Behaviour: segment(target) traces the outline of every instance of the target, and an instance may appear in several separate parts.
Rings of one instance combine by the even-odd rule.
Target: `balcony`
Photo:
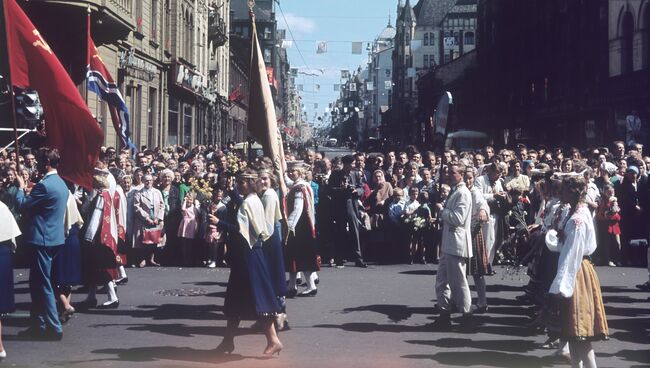
[[[63,15],[69,20],[71,15],[86,15],[86,9],[90,8],[92,15],[94,28],[93,33],[100,33],[106,37],[108,41],[127,38],[130,32],[135,29],[135,22],[134,11],[135,1],[142,1],[140,0],[70,0],[66,1],[60,0],[32,0],[29,7],[39,7],[44,4],[43,10],[48,9]]]
[[[219,47],[224,46],[228,39],[227,28],[227,24],[220,15],[215,12],[210,12],[208,20],[208,39],[212,42],[214,47]]]

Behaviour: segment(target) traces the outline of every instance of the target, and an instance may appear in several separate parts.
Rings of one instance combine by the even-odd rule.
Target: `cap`
[[[634,166],[629,166],[626,171],[626,173],[630,173],[632,172],[639,176],[640,172],[638,168],[639,167]]]

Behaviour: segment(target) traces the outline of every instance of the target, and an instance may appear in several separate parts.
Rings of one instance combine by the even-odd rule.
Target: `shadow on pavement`
[[[539,344],[535,341],[529,340],[495,340],[479,341],[470,339],[452,338],[444,338],[436,340],[406,340],[405,342],[412,344],[431,346],[446,348],[474,348],[484,350],[502,351],[506,352],[521,353],[525,353],[539,348]]]
[[[213,350],[202,350],[185,347],[165,346],[157,347],[138,347],[126,349],[103,349],[91,351],[94,354],[106,354],[115,355],[115,358],[110,358],[80,361],[68,361],[58,362],[62,366],[79,365],[87,365],[93,362],[108,362],[112,361],[129,362],[152,362],[161,360],[165,360],[200,363],[219,364],[247,359],[260,360],[264,360],[268,358],[256,357],[248,357],[236,354],[227,355],[218,353]]]
[[[107,310],[95,309],[90,309],[79,312],[84,314],[99,315],[122,316],[129,316],[133,318],[150,318],[154,320],[223,320],[225,316],[221,313],[222,307],[214,304],[202,305],[166,304],[160,305],[143,305],[134,307],[138,309],[131,309],[127,306],[120,307],[120,309]]]
[[[534,356],[518,354],[510,354],[501,352],[487,351],[481,352],[443,352],[429,355],[423,354],[404,355],[402,358],[411,359],[424,359],[437,361],[440,365],[459,366],[476,366],[474,365],[493,367],[525,367],[530,368],[539,367],[552,366],[551,362],[547,359]]]
[[[405,271],[399,272],[399,274],[410,275],[427,275],[432,276],[437,274],[437,271],[435,270],[431,270],[426,269],[422,270],[415,270]]]
[[[407,320],[414,314],[433,314],[433,308],[425,307],[409,307],[405,305],[384,305],[381,304],[377,305],[372,305],[349,308],[344,308],[343,313],[367,311],[383,314],[387,316],[391,321],[396,322]]]
[[[607,357],[615,357],[624,360],[624,361],[635,362],[646,364],[650,364],[650,350],[621,350],[613,354],[601,353],[597,353],[598,356]]]

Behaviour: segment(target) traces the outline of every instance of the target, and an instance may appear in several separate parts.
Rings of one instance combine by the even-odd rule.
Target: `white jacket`
[[[471,223],[472,207],[472,194],[462,181],[452,191],[440,216],[443,226],[441,245],[441,251],[447,254],[458,256],[466,258],[472,257]]]

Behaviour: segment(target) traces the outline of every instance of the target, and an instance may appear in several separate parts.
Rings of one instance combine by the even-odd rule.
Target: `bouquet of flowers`
[[[209,208],[212,200],[212,188],[207,180],[203,179],[198,179],[193,177],[188,180],[191,188],[190,190],[196,193],[196,200],[198,200],[202,208]]]
[[[228,170],[229,171],[233,173],[237,173],[241,168],[240,160],[238,156],[234,153],[233,152],[229,152],[226,157],[227,158]]]
[[[420,230],[425,228],[429,225],[429,221],[422,216],[421,215],[420,211],[416,211],[409,215],[404,214],[402,218],[402,222],[413,230],[415,231]]]

